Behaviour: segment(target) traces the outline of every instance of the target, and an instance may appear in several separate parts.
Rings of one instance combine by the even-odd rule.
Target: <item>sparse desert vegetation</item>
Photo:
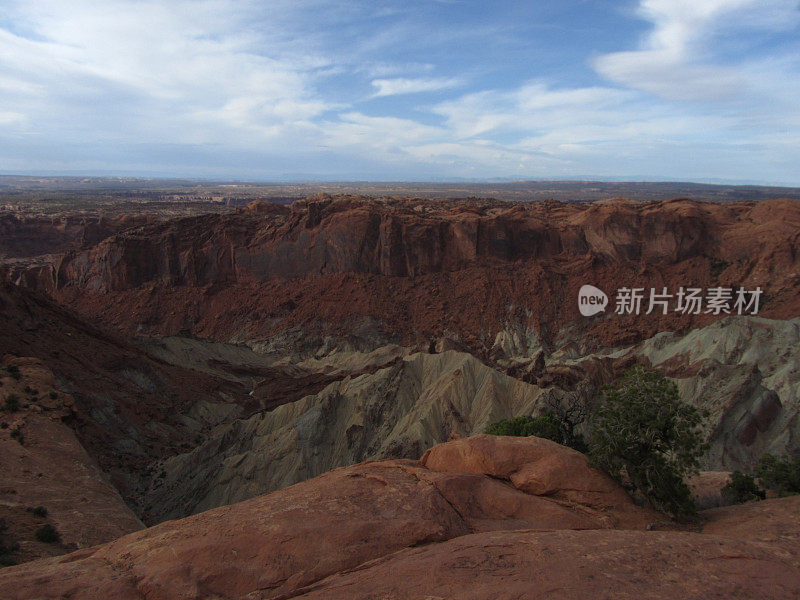
[[[3,402],[3,406],[7,412],[15,412],[19,410],[20,406],[19,396],[13,393],[6,396]]]
[[[52,524],[47,523],[47,524],[42,525],[35,530],[35,540],[45,543],[55,543],[59,542],[61,538],[60,535],[56,529]]]

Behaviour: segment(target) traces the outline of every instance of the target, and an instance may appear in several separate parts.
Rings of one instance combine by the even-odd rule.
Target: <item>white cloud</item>
[[[371,83],[376,90],[374,97],[390,96],[443,90],[459,86],[462,82],[458,79],[454,78],[394,78],[392,79],[375,79]]]
[[[365,72],[369,77],[376,78],[392,78],[411,73],[416,74],[429,74],[435,70],[435,65],[430,63],[416,62],[407,62],[400,64],[382,61],[375,62],[374,59],[354,66],[354,70],[358,72]]]
[[[613,82],[652,93],[664,98],[680,100],[713,100],[731,98],[753,90],[748,79],[737,65],[721,64],[713,55],[715,36],[721,32],[756,28],[783,29],[797,23],[800,16],[796,2],[787,0],[642,0],[638,11],[641,16],[652,23],[653,27],[640,49],[607,54],[594,59],[594,66],[599,73]]]
[[[600,123],[607,122],[618,123],[630,113],[632,94],[622,90],[598,87],[553,89],[541,80],[527,83],[515,90],[477,93],[464,96],[458,99],[441,103],[435,107],[434,111],[445,117],[448,125],[459,139],[463,139],[500,134],[524,135],[532,132],[551,131],[578,123]]]
[[[33,34],[28,38],[0,29],[0,86],[11,92],[3,101],[4,106],[27,115],[32,128],[55,136],[79,116],[89,135],[133,135],[140,141],[197,139],[192,129],[206,127],[219,133],[220,126],[227,127],[228,138],[238,129],[256,128],[271,133],[319,115],[331,106],[314,90],[314,71],[328,65],[327,61],[284,43],[284,32],[250,24],[253,13],[242,13],[234,1],[192,2],[184,0],[166,3],[149,0],[142,2],[77,0],[69,2],[35,0],[15,5],[15,20],[26,24]]]
[[[11,112],[5,111],[0,111],[0,125],[24,125],[26,120],[25,116],[20,113]]]
[[[557,83],[536,73],[536,56],[530,59],[530,77],[511,81],[451,55],[469,39],[471,50],[506,33],[489,23],[482,33],[468,33],[466,22],[444,27],[426,26],[417,48],[408,45],[417,25],[407,7],[396,2],[387,21],[381,7],[368,2],[220,0],[29,0],[4,3],[0,16],[14,28],[0,29],[0,160],[6,168],[91,168],[154,164],[202,170],[203,165],[230,165],[263,177],[290,170],[352,175],[351,164],[364,173],[440,176],[509,177],[660,174],[681,177],[722,177],[763,170],[763,179],[795,177],[800,126],[800,51],[785,42],[778,53],[729,54],[718,50],[734,38],[744,49],[751,35],[785,31],[799,22],[796,0],[641,0],[637,14],[651,26],[642,40],[624,40],[630,49],[597,56],[590,63],[605,81],[563,77]],[[526,52],[526,39],[506,39],[518,57]],[[424,92],[438,92],[435,105],[425,103]],[[375,102],[376,97],[399,97],[394,102]]]

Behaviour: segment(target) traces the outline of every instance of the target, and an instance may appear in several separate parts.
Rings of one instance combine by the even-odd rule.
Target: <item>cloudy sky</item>
[[[542,0],[538,1],[426,0],[68,0],[0,0],[0,172],[177,176],[260,180],[337,179],[403,180],[581,178],[611,178],[749,182],[800,185],[800,2],[789,0]]]

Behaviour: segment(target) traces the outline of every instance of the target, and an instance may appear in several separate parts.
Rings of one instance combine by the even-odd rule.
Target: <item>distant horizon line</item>
[[[0,172],[0,178],[49,179],[79,180],[84,179],[107,180],[133,180],[157,182],[193,182],[210,184],[281,185],[371,184],[439,185],[458,184],[487,185],[504,185],[534,183],[560,183],[565,184],[580,183],[623,184],[662,184],[691,185],[800,189],[800,183],[768,182],[753,180],[733,180],[716,178],[685,180],[654,177],[643,177],[577,176],[566,178],[539,177],[535,178],[463,178],[441,179],[390,179],[362,178],[344,179],[333,177],[329,178],[314,176],[279,177],[273,178],[205,177],[186,175],[154,174],[91,173],[81,172]]]

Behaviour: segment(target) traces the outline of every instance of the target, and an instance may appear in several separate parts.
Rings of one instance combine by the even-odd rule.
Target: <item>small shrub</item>
[[[28,507],[27,510],[37,517],[44,518],[47,516],[48,512],[46,508],[42,506],[38,506],[36,507]]]
[[[758,487],[753,477],[737,470],[732,472],[730,480],[722,490],[722,497],[728,503],[734,503],[739,504],[755,500],[763,500],[766,496],[765,491]]]
[[[15,428],[10,432],[10,436],[11,438],[16,440],[20,445],[24,445],[24,436],[19,428]]]
[[[9,412],[14,412],[18,411],[20,407],[19,398],[16,394],[9,394],[5,399],[4,404],[5,410]]]
[[[7,429],[9,425],[8,424],[8,423],[4,421],[5,422],[0,422],[0,429]]]
[[[486,433],[494,435],[524,437],[533,436],[547,439],[585,453],[588,449],[581,435],[572,433],[572,430],[564,427],[564,422],[551,412],[549,411],[539,417],[524,416],[503,420],[492,424],[486,429]],[[565,431],[569,431],[569,435],[565,435]]]
[[[13,566],[17,564],[17,562],[12,556],[11,558],[10,552],[14,550],[10,548],[9,552],[0,552],[0,567]],[[14,547],[18,549],[18,545]]]
[[[730,266],[730,262],[720,259],[712,258],[710,262],[710,273],[713,278],[717,278],[724,271]]]
[[[522,416],[504,420],[494,423],[487,428],[486,433],[493,435],[504,436],[513,436],[522,437],[535,436],[559,442],[560,438],[560,432],[559,423],[552,413],[547,413],[539,417],[527,416]]]
[[[54,391],[51,391],[49,394],[49,398],[53,400],[57,399],[58,398],[58,394]]]
[[[21,374],[18,367],[15,365],[9,365],[6,369],[6,370],[12,378],[18,381],[21,377]]]
[[[36,540],[45,543],[55,543],[60,541],[60,535],[54,526],[50,524],[46,524],[39,527],[35,530],[35,536]]]
[[[19,549],[19,544],[8,544],[5,538],[5,534],[7,530],[7,526],[4,519],[0,519],[0,566],[10,566],[16,564],[16,560],[10,555]]]
[[[781,496],[800,494],[800,457],[791,458],[787,457],[780,457],[770,454],[765,454],[761,459],[755,470],[756,475],[764,487],[775,491]]]

